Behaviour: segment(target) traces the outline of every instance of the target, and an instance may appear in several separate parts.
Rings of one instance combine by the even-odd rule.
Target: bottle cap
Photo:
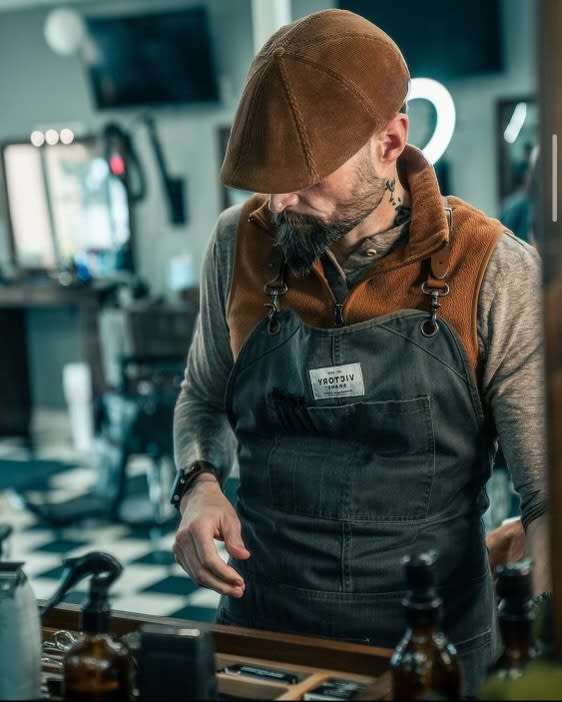
[[[433,567],[437,559],[437,552],[433,550],[424,553],[405,556],[402,560],[402,564],[405,570],[406,580],[409,587],[415,589],[434,587],[435,580]]]
[[[506,610],[511,612],[529,610],[532,604],[532,561],[527,559],[522,561],[503,564],[497,567],[495,572],[498,578],[496,586],[496,590],[499,597],[502,601],[499,611]]]
[[[498,578],[497,589],[498,594],[501,598],[508,597],[523,597],[527,598],[532,596],[532,561],[528,560],[503,564],[498,566],[495,571]]]
[[[437,607],[441,604],[441,600],[438,595],[435,585],[435,577],[434,566],[437,560],[438,553],[434,550],[422,553],[405,556],[402,560],[407,586],[409,590],[407,598],[409,604],[414,605],[418,603],[426,606],[429,605]]]

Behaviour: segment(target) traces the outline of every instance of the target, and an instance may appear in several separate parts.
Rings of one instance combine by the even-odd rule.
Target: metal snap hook
[[[421,284],[420,288],[422,292],[427,295],[441,297],[447,296],[449,293],[449,286],[446,282],[444,285],[444,288],[438,288],[432,287],[428,285],[427,281],[425,281]]]

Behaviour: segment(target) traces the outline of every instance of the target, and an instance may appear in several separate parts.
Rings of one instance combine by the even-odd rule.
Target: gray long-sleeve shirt
[[[539,257],[534,248],[507,232],[500,240],[488,265],[479,296],[477,330],[483,371],[481,389],[482,402],[492,414],[515,487],[521,498],[522,521],[525,526],[546,511],[544,466],[545,460],[541,282]],[[235,254],[236,233],[241,206],[235,206],[222,213],[212,234],[202,266],[200,312],[187,362],[185,376],[175,410],[174,425],[175,461],[178,468],[186,466],[199,459],[210,461],[226,476],[234,462],[235,438],[225,415],[224,393],[233,363],[226,314]],[[340,272],[351,285],[363,268],[402,244],[407,236],[407,227],[400,227],[364,240],[348,259]]]

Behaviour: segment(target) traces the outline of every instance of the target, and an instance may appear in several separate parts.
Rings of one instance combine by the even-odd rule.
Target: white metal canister
[[[0,562],[0,700],[39,700],[41,696],[41,629],[38,607],[32,588],[22,568],[23,562]]]

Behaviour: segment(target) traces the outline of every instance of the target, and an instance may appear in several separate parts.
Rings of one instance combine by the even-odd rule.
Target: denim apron
[[[258,324],[246,341],[233,367],[226,393],[227,414],[237,437],[240,472],[238,507],[244,541],[252,556],[246,561],[230,560],[247,582],[242,599],[222,597],[217,621],[223,623],[395,647],[407,628],[401,600],[406,591],[400,560],[405,554],[438,549],[437,578],[444,604],[445,630],[461,656],[465,677],[464,694],[475,695],[480,677],[497,651],[494,590],[488,562],[481,516],[488,503],[484,487],[490,471],[489,439],[473,373],[457,333],[442,319],[436,334],[423,333],[428,313],[408,309],[347,326],[326,329],[307,326],[293,310],[279,311],[274,332],[267,318]]]

